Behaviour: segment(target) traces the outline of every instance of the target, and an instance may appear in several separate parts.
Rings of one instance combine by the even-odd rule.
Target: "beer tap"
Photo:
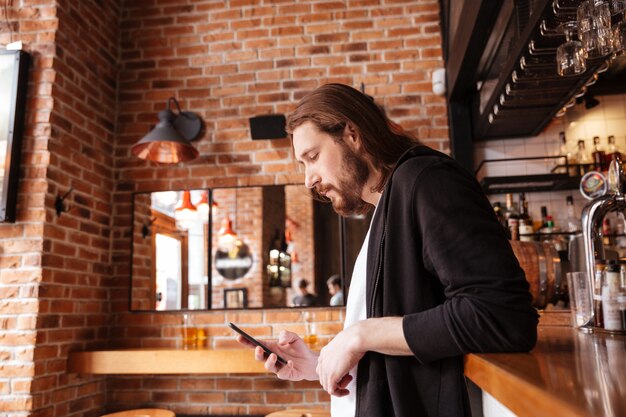
[[[583,237],[585,257],[585,263],[587,271],[588,287],[590,293],[589,299],[593,304],[593,299],[595,291],[596,259],[605,259],[605,254],[601,231],[603,219],[608,213],[617,211],[626,212],[626,200],[624,192],[624,183],[622,164],[620,159],[616,154],[611,161],[607,175],[608,189],[606,194],[593,200],[583,209],[582,216],[582,221]],[[593,332],[593,328],[596,324],[596,319],[592,307],[590,318],[588,322],[580,328],[582,331]]]

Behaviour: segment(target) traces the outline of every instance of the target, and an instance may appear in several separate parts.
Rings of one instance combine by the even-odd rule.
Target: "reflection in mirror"
[[[208,190],[185,190],[134,194],[133,203],[132,287],[131,294],[131,310],[156,310],[207,309],[208,265],[208,247],[209,195]]]
[[[212,308],[231,308],[224,304],[226,290],[245,289],[247,308],[261,308],[303,306],[328,306],[330,298],[325,280],[332,275],[340,273],[339,219],[330,206],[314,201],[306,188],[301,185],[271,186],[217,189],[212,190],[213,201],[219,207],[213,211],[212,232],[213,264],[211,270]],[[231,231],[237,236],[231,238]]]
[[[329,306],[332,298],[326,281],[333,275],[350,277],[354,263],[369,225],[369,218],[348,218],[341,221],[330,205],[316,201],[302,184],[288,185],[142,193],[134,194],[131,310],[146,310],[273,308],[303,306]]]

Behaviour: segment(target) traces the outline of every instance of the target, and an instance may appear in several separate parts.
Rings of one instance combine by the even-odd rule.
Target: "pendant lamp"
[[[209,205],[208,191],[205,190],[201,192],[201,197],[200,199],[195,205],[199,213],[203,216],[208,216],[210,206]]]
[[[175,208],[174,216],[176,225],[178,229],[184,230],[188,230],[196,222],[197,218],[197,209],[195,205],[191,202],[191,196],[189,190],[182,191],[182,198],[179,204]]]
[[[167,164],[171,164],[193,160],[198,156],[199,152],[190,142],[197,139],[202,129],[202,121],[198,116],[191,112],[181,111],[179,103],[174,97],[170,97],[167,103],[167,107],[158,114],[159,122],[150,133],[145,136],[131,148],[131,152],[139,158],[151,161]],[[169,109],[172,102],[176,105],[178,111],[177,115]]]

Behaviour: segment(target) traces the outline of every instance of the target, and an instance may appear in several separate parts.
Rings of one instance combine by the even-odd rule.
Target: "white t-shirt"
[[[346,308],[346,317],[344,323],[344,330],[358,321],[366,319],[366,272],[368,245],[369,238],[372,223],[371,223],[354,266]],[[357,365],[349,372],[353,378],[347,387],[350,394],[344,397],[331,396],[331,417],[354,417],[356,413],[356,387]]]

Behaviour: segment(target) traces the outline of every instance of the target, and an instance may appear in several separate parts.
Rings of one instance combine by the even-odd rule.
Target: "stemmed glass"
[[[622,17],[620,21],[613,26],[613,48],[615,53],[619,55],[626,53],[626,0],[613,0],[611,5],[612,7],[612,11],[614,14],[618,14],[622,13]]]
[[[557,71],[560,76],[572,76],[582,73],[586,70],[585,55],[585,51],[581,42],[579,41],[571,40],[576,30],[577,23],[573,21],[568,21],[561,26],[564,33],[566,41],[557,48],[556,58],[557,64]]]
[[[613,36],[611,28],[611,15],[608,2],[602,0],[585,0],[577,7],[577,20],[579,37],[582,42],[587,58],[595,58],[607,56],[612,52]]]

